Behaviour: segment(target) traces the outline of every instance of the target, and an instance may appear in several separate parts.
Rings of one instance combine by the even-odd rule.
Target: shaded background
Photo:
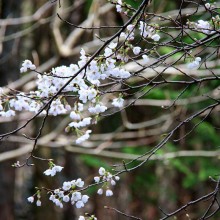
[[[63,209],[56,208],[46,197],[42,199],[42,208],[27,204],[26,198],[33,194],[35,186],[44,186],[48,188],[57,188],[64,180],[70,180],[80,177],[84,178],[86,183],[90,183],[96,174],[99,167],[103,166],[112,169],[111,165],[121,163],[122,159],[131,159],[148,151],[160,141],[165,133],[193,112],[209,104],[210,100],[186,105],[182,104],[175,106],[168,110],[160,108],[166,100],[175,98],[182,89],[174,86],[165,88],[157,88],[141,100],[142,104],[131,106],[126,111],[104,118],[96,125],[92,127],[94,134],[86,146],[73,146],[73,137],[66,135],[63,131],[69,120],[68,116],[50,117],[44,129],[36,154],[44,158],[55,158],[55,163],[65,167],[63,172],[56,178],[49,178],[43,175],[48,166],[44,161],[34,161],[35,166],[15,169],[10,166],[18,160],[24,161],[31,149],[31,143],[17,135],[1,141],[0,174],[0,220],[25,219],[46,219],[61,220],[77,219],[78,214],[84,214],[70,205],[65,205]],[[104,25],[121,25],[126,20],[125,16],[116,13],[114,7],[103,0],[96,0],[62,1],[60,9],[57,3],[44,0],[1,0],[0,5],[1,30],[0,35],[0,86],[8,85],[11,89],[27,91],[35,88],[35,73],[29,73],[20,78],[19,69],[23,60],[28,59],[33,60],[41,72],[48,71],[55,65],[67,65],[78,62],[79,52],[81,47],[91,54],[102,44],[96,37],[96,33],[103,38],[110,36],[114,33],[114,29],[109,29],[89,31],[75,28],[63,22],[56,16],[57,10],[62,17],[75,24],[80,24],[85,27]],[[220,124],[219,112],[215,111],[195,130],[191,133],[189,137],[178,142],[168,142],[165,147],[159,151],[159,155],[166,155],[149,162],[140,168],[128,174],[121,176],[121,180],[114,190],[115,197],[109,198],[96,195],[97,187],[87,190],[91,198],[86,207],[86,212],[93,213],[100,219],[127,219],[111,210],[103,209],[104,205],[112,206],[126,213],[148,220],[159,219],[162,214],[159,209],[160,206],[164,211],[171,211],[182,205],[207,193],[214,189],[215,184],[208,178],[219,174],[219,128]],[[163,1],[155,0],[149,9],[157,13],[176,13],[182,1]],[[23,123],[30,117],[30,113],[22,112],[13,120],[6,118],[0,119],[0,133],[10,131]],[[197,206],[193,206],[180,215],[178,219],[188,219],[187,214],[194,220],[208,206],[205,202]],[[201,95],[206,91],[218,87],[219,81],[202,87],[198,89],[192,86],[183,98],[187,100],[191,97]],[[31,136],[37,133],[40,123],[39,117],[29,125],[21,132]],[[181,128],[175,138],[183,137],[198,121],[195,120]],[[192,150],[199,153],[194,156],[179,157],[174,154],[181,150]],[[201,156],[201,151],[216,151],[208,157]],[[141,1],[127,1],[134,7],[138,6]],[[169,151],[174,153],[173,160],[166,156]],[[185,3],[183,7],[193,7],[189,3]],[[3,154],[11,150],[11,155]],[[213,219],[219,219],[218,213]],[[155,123],[150,122],[153,118]],[[146,122],[143,126],[142,122]]]

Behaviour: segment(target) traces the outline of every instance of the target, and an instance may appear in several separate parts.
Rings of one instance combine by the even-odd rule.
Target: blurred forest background
[[[204,92],[215,90],[220,83],[216,81],[198,88],[192,86],[172,108],[166,109],[161,108],[171,104],[170,99],[175,99],[182,89],[176,86],[156,88],[146,96],[142,97],[126,110],[101,119],[98,124],[92,126],[93,133],[90,140],[81,146],[74,146],[73,137],[64,133],[65,126],[70,120],[69,116],[50,117],[50,123],[46,124],[43,134],[39,141],[37,155],[46,158],[54,158],[56,164],[66,167],[63,172],[55,179],[46,177],[43,173],[47,168],[47,164],[41,161],[33,161],[36,166],[14,169],[11,165],[18,160],[25,160],[34,143],[18,135],[13,135],[0,142],[0,220],[27,219],[46,220],[73,220],[82,212],[67,204],[63,209],[56,208],[47,198],[42,198],[42,207],[27,204],[26,198],[33,194],[35,186],[44,186],[50,188],[58,187],[62,181],[83,177],[87,183],[91,182],[100,166],[112,169],[111,165],[133,159],[149,150],[158,143],[167,132],[187,116],[211,102],[203,96]],[[14,90],[28,91],[35,88],[36,73],[28,73],[21,78],[19,71],[22,61],[26,59],[33,60],[39,71],[44,72],[57,65],[66,65],[78,62],[80,49],[84,48],[88,54],[92,54],[103,44],[96,36],[106,38],[114,33],[115,29],[106,29],[88,30],[76,28],[58,19],[57,12],[63,18],[74,24],[85,27],[122,25],[127,18],[123,15],[117,13],[113,5],[104,0],[61,0],[61,8],[58,1],[36,0],[0,0],[0,87],[5,86]],[[219,148],[220,144],[219,135],[220,119],[217,109],[186,138],[177,142],[169,141],[147,164],[132,172],[121,176],[121,180],[114,190],[115,197],[107,198],[96,195],[97,188],[89,188],[89,194],[92,198],[86,208],[88,213],[94,213],[99,220],[127,219],[111,210],[104,209],[102,205],[108,205],[141,218],[149,220],[159,219],[162,214],[159,207],[166,211],[172,211],[192,200],[198,198],[214,189],[215,183],[211,181],[209,177],[219,175]],[[181,1],[169,1],[153,0],[148,10],[158,14],[176,16]],[[30,113],[22,112],[15,117],[13,121],[9,118],[0,118],[0,133],[4,133],[23,123],[30,117]],[[177,219],[196,219],[197,214],[203,211],[207,204],[205,202],[191,207],[186,212],[179,215]],[[181,127],[174,137],[177,139],[184,136],[197,123],[199,118]],[[21,132],[31,136],[38,132],[40,118],[36,119]],[[183,5],[183,13],[188,13],[192,6],[190,2]],[[141,1],[126,0],[132,7],[137,8]],[[169,48],[164,47],[160,53],[165,54]],[[203,11],[199,11],[196,16],[203,16]],[[219,213],[212,219],[220,219]],[[170,73],[170,77],[175,76],[175,71]]]

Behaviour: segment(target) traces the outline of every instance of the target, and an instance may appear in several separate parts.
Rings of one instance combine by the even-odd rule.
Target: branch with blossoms
[[[71,121],[65,126],[65,131],[76,136],[74,140],[75,144],[80,145],[89,140],[92,133],[91,126],[97,124],[100,119],[121,111],[133,106],[140,99],[148,96],[154,90],[168,87],[174,90],[178,86],[178,94],[171,100],[171,104],[161,108],[172,110],[183,95],[190,91],[190,87],[200,88],[205,85],[211,85],[220,79],[218,71],[213,71],[208,64],[219,57],[220,21],[218,5],[203,2],[191,2],[193,11],[189,14],[183,15],[181,5],[178,15],[174,17],[148,12],[150,0],[143,0],[137,10],[124,1],[119,0],[110,2],[116,7],[116,11],[125,17],[126,21],[123,26],[114,27],[117,31],[107,39],[102,40],[102,46],[92,55],[88,54],[82,47],[78,62],[66,66],[58,66],[47,72],[40,72],[34,63],[26,59],[22,64],[20,72],[25,73],[30,70],[36,73],[36,89],[28,92],[17,92],[10,94],[5,93],[3,88],[0,92],[0,117],[14,117],[17,112],[26,111],[31,112],[32,116],[23,124],[15,130],[0,135],[1,140],[24,129],[28,124],[38,117],[43,117],[37,137],[33,138],[23,135],[26,139],[34,141],[33,148],[25,163],[21,164],[17,162],[14,166],[19,167],[29,164],[29,159],[43,160],[49,162],[49,169],[43,173],[48,176],[54,176],[64,168],[54,164],[51,159],[35,156],[35,150],[49,116],[69,115]],[[169,131],[162,140],[149,151],[129,162],[123,162],[115,167],[119,170],[114,174],[104,169],[103,167],[99,168],[99,176],[94,177],[94,183],[84,187],[84,182],[81,178],[63,182],[62,187],[55,189],[37,188],[35,194],[27,199],[32,203],[36,201],[36,206],[41,206],[41,195],[45,190],[51,201],[58,207],[63,208],[63,203],[69,202],[77,208],[83,208],[89,199],[88,195],[81,193],[91,187],[101,185],[97,192],[100,196],[105,193],[108,198],[113,195],[112,188],[120,178],[121,174],[135,170],[148,162],[150,158],[166,145],[180,129],[195,119],[201,120],[192,129],[180,138],[173,141],[179,141],[186,138],[219,107],[220,93],[211,91],[218,90],[218,85],[204,93],[212,103],[201,109],[197,109],[180,122],[169,127]],[[207,214],[217,201],[218,186],[214,193],[207,196],[214,201],[207,210]],[[196,13],[202,10],[206,12],[208,20],[196,20]],[[165,216],[172,217],[194,203],[192,202],[185,206]],[[209,76],[198,76],[193,72],[202,69],[208,72]],[[79,216],[79,220],[88,219],[97,219],[94,215]],[[69,21],[65,20],[59,15],[62,22],[72,25]],[[177,77],[170,74],[170,70],[175,70]],[[81,26],[74,26],[83,30],[90,28]],[[169,52],[161,54],[165,46]],[[134,165],[140,158],[144,158],[138,165]],[[199,202],[205,200],[206,196],[198,200]],[[206,219],[210,216],[205,214]],[[182,3],[189,3],[183,0]],[[98,29],[91,27],[91,30]],[[151,70],[152,75],[148,75]],[[98,27],[101,29],[106,27]]]

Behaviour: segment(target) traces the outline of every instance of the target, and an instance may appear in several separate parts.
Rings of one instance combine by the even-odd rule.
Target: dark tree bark
[[[10,160],[0,164],[0,177],[1,175],[0,182],[0,220],[14,220],[14,192],[15,174],[15,170],[11,166],[14,161]],[[20,40],[17,39],[13,40],[4,42],[2,46],[2,50],[0,56],[0,87],[5,85],[12,81],[16,80],[19,75],[19,56],[20,58],[18,51],[19,41]],[[0,18],[3,19],[10,17],[19,17],[20,13],[20,7],[21,1],[19,0],[13,1],[15,0],[3,0],[0,5]],[[16,122],[12,122],[14,123],[0,124],[0,133],[4,133],[16,127]],[[6,151],[14,149],[16,146],[16,144],[10,144],[6,142],[2,141],[0,144],[0,153]],[[11,26],[6,28],[6,35],[11,34],[17,31],[17,27]]]

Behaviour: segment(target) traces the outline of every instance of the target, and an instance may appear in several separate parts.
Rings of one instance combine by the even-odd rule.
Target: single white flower
[[[63,208],[63,204],[62,203],[59,199],[55,199],[53,202],[55,203],[55,205],[61,208]]]
[[[77,209],[84,207],[84,203],[81,201],[77,201],[76,204],[76,208],[79,208]]]
[[[92,131],[91,130],[87,130],[85,134],[81,136],[76,140],[76,144],[79,144],[83,142],[88,139],[89,139],[90,135],[90,134]]]
[[[51,194],[49,198],[49,200],[53,201],[53,203],[56,198],[55,195]]]
[[[128,36],[125,32],[121,32],[120,37],[126,39]]]
[[[120,4],[119,6],[117,3],[116,7],[116,11],[120,13],[121,11],[122,13],[122,8]]]
[[[112,49],[116,48],[117,44],[117,43],[112,42],[107,46],[111,49]]]
[[[155,41],[159,41],[160,40],[160,36],[157,34],[155,34],[150,37]]]
[[[102,177],[105,173],[105,169],[102,167],[100,167],[99,169],[99,173]]]
[[[102,195],[103,193],[103,189],[101,187],[97,192],[97,194]]]
[[[47,176],[54,176],[56,173],[56,171],[51,169],[46,169],[48,170],[44,171],[44,174]]]
[[[142,55],[144,65],[145,63],[146,65],[149,61],[150,60],[148,56],[144,54],[145,55]]]
[[[79,201],[80,200],[82,196],[80,192],[75,192],[72,194],[71,201]]]
[[[41,201],[39,200],[37,200],[36,204],[37,206],[41,206]]]
[[[138,55],[140,53],[141,49],[140,47],[134,47],[133,49],[133,53],[136,55]]]
[[[120,178],[119,176],[115,176],[115,180],[117,181],[121,179]]]
[[[96,176],[95,178],[94,176],[94,180],[97,184],[100,180],[100,177]]]
[[[75,185],[79,187],[83,187],[84,185],[84,180],[83,182],[81,178],[80,178],[76,180]]]
[[[111,185],[116,185],[116,182],[113,180],[111,180]]]
[[[70,200],[69,196],[68,195],[64,195],[66,196],[63,196],[63,201],[65,202],[69,202]]]
[[[122,107],[123,107],[124,99],[120,97],[118,98],[113,99],[112,105],[119,108]]]
[[[105,48],[104,56],[107,57],[111,56],[113,52],[110,48]]]
[[[113,192],[109,189],[107,189],[106,192],[106,196],[108,197],[113,195]]]
[[[85,195],[82,196],[82,201],[84,204],[88,202],[89,196]]]
[[[32,196],[27,198],[28,202],[33,203],[34,201],[34,197]]]
[[[55,165],[52,169],[53,170],[57,172],[61,172],[63,168],[63,167]]]
[[[70,114],[70,118],[74,120],[80,120],[81,118],[81,116],[77,113],[74,111],[73,110]]]
[[[201,61],[201,57],[197,57],[196,56],[195,61],[200,62]]]
[[[200,57],[196,57],[195,60],[190,63],[187,64],[187,68],[190,69],[198,69],[200,65],[201,59]]]
[[[71,182],[67,181],[69,182],[64,182],[62,188],[64,191],[68,191],[72,186]]]
[[[211,8],[211,4],[210,3],[206,3],[205,6],[206,8],[210,9]]]

